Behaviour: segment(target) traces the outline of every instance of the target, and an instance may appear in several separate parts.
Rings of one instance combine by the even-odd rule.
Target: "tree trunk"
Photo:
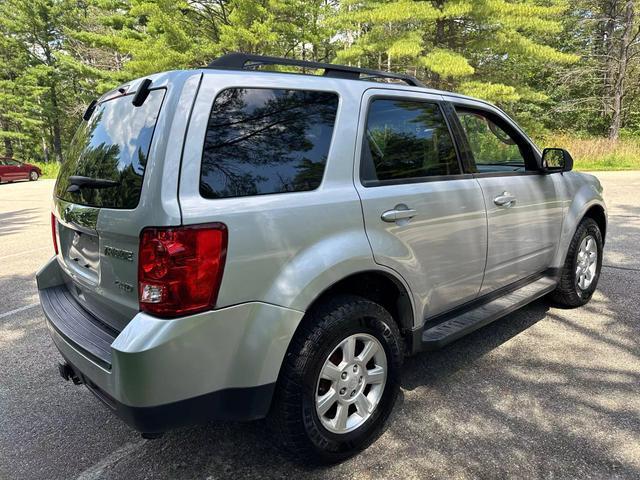
[[[436,47],[444,46],[446,42],[445,29],[448,23],[448,20],[443,18],[438,18],[435,23],[436,30],[435,33],[434,43]],[[440,10],[444,9],[444,0],[436,0],[433,6]]]
[[[602,10],[603,20],[600,30],[600,44],[595,53],[603,57],[604,73],[603,84],[605,95],[610,96],[613,90],[616,67],[614,49],[614,32],[618,16],[618,4],[621,0],[607,0],[603,2]],[[612,105],[608,102],[605,102],[602,114],[607,117],[610,117]]]
[[[445,28],[447,24],[447,20],[443,18],[438,18],[435,23],[434,47],[444,47],[446,43]],[[439,74],[432,72],[431,75],[431,82],[434,88],[443,88],[443,80]],[[434,6],[439,9],[442,10],[444,6],[444,0],[438,0],[434,2]]]
[[[445,36],[445,32],[446,20],[442,19],[436,20],[435,45],[438,46],[444,46],[446,37]]]
[[[617,67],[613,84],[612,99],[612,115],[609,130],[609,139],[616,140],[618,139],[622,123],[623,109],[624,107],[623,102],[625,91],[625,81],[627,73],[628,61],[628,51],[632,36],[632,31],[634,24],[634,0],[628,0],[625,7],[623,19],[623,31],[621,39],[616,52],[617,56],[616,61]]]
[[[49,153],[45,137],[43,135],[42,140],[42,146],[43,150],[44,162],[47,163],[49,162]]]
[[[60,117],[58,104],[57,93],[55,84],[52,84],[50,88],[52,109],[52,119],[51,117],[53,132],[53,146],[55,158],[59,162],[63,162],[62,147],[61,134]]]
[[[4,144],[5,156],[11,158],[13,157],[14,153],[12,140],[8,137],[4,137]],[[7,120],[3,118],[0,118],[0,128],[5,131],[9,131],[9,126]]]

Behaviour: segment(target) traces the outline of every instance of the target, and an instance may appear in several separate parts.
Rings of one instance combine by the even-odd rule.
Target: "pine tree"
[[[95,11],[95,20],[93,28],[70,34],[81,45],[89,45],[101,52],[111,52],[109,67],[111,83],[103,85],[112,87],[121,82],[134,78],[162,71],[203,66],[220,53],[219,40],[220,27],[228,15],[225,2],[158,0],[92,0],[91,6]]]
[[[333,57],[334,49],[331,39],[334,32],[327,20],[336,10],[335,4],[326,0],[234,0],[229,3],[228,23],[221,26],[220,46],[224,52],[237,51],[249,53],[273,55],[319,61],[328,61]]]
[[[448,1],[371,0],[357,3],[342,3],[337,22],[343,37],[344,49],[338,52],[338,59],[385,69],[406,70],[426,79],[427,83],[435,87],[452,89],[500,103],[513,103],[520,100],[539,101],[546,97],[528,84],[530,72],[542,64],[576,62],[578,56],[555,49],[544,43],[550,34],[557,34],[563,28],[558,18],[569,6],[562,0],[555,0],[544,5],[532,0],[509,2],[505,0],[460,0]]]

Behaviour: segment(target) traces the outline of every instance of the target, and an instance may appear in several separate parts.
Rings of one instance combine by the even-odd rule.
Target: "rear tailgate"
[[[100,209],[86,206],[81,206],[58,200],[56,204],[56,226],[59,252],[58,259],[63,271],[68,291],[84,308],[116,331],[121,331],[138,311],[137,288],[137,270],[136,253],[138,246],[138,236],[98,230],[97,219]]]
[[[152,90],[141,106],[133,106],[132,101],[133,95],[119,93],[99,102],[89,120],[81,124],[70,146],[67,161],[62,165],[55,189],[54,214],[59,253],[58,257],[69,293],[87,310],[98,319],[117,331],[121,331],[138,311],[137,284],[137,253],[140,229],[134,219],[140,217],[139,204],[148,160],[152,160],[150,153],[152,141],[166,92],[165,87]]]

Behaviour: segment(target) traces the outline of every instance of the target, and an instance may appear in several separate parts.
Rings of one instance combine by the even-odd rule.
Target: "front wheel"
[[[34,170],[32,170],[29,175],[29,180],[32,181],[37,181],[39,177],[38,173]]]
[[[551,299],[561,306],[572,308],[582,306],[590,300],[597,286],[602,265],[603,249],[602,235],[598,225],[592,218],[584,218],[578,226],[570,244],[565,262],[561,272],[559,284],[555,291],[551,293]]]
[[[365,448],[378,437],[392,409],[399,391],[401,367],[403,359],[402,340],[394,320],[382,306],[363,298],[349,295],[341,295],[321,304],[307,314],[289,349],[283,365],[269,421],[286,450],[299,461],[318,463],[334,463],[345,459]]]

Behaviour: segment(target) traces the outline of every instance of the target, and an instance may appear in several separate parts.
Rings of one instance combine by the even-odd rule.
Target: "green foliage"
[[[511,86],[498,83],[494,83],[475,81],[471,81],[461,84],[460,89],[461,92],[467,95],[488,100],[497,103],[507,103],[519,101],[521,97],[514,86]]]
[[[444,49],[437,48],[419,59],[420,64],[442,77],[449,77],[453,78],[469,76],[473,74],[475,70],[469,63],[465,57],[457,53]]]
[[[42,173],[42,178],[47,179],[53,179],[57,178],[60,168],[61,164],[57,162],[44,162],[32,161],[31,163],[37,166],[41,169]]]
[[[528,77],[505,75],[501,67],[504,62],[515,63],[525,61],[527,68],[532,69],[551,64],[571,64],[580,59],[578,55],[561,51],[547,44],[550,34],[556,35],[564,29],[560,17],[568,10],[568,2],[557,0],[543,4],[535,1],[473,0],[437,1],[376,0],[353,4],[341,4],[337,24],[345,40],[343,50],[338,52],[338,58],[378,68],[385,66],[398,70],[409,70],[426,79],[434,86],[465,91],[480,97],[507,105],[525,98],[530,102],[541,102],[547,97],[541,93],[535,96],[536,84]]]
[[[379,69],[410,72],[433,87],[461,92],[497,103],[537,136],[552,130],[578,131],[590,135],[606,135],[613,119],[612,94],[620,60],[616,56],[624,36],[623,22],[626,2],[617,0],[357,0],[82,0],[3,0],[0,4],[0,152],[29,160],[61,160],[88,102],[127,80],[164,70],[201,67],[220,54],[236,51],[342,63]],[[620,136],[640,135],[640,23],[636,17],[631,21],[627,52]]]

